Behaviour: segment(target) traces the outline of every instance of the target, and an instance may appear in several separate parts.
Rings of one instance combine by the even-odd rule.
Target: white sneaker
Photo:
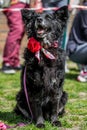
[[[6,66],[5,64],[2,68],[2,72],[6,74],[15,74],[17,72],[10,66]]]
[[[77,78],[78,81],[83,82],[87,82],[87,72],[81,71],[79,76]]]

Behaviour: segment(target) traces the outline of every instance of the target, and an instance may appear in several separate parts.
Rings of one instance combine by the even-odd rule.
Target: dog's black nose
[[[42,22],[42,18],[40,17],[38,17],[37,20],[38,22]]]

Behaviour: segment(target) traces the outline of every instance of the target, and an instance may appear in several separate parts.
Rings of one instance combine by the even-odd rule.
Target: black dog
[[[63,7],[58,10],[54,11],[52,14],[47,12],[43,12],[42,14],[37,13],[33,11],[26,10],[22,10],[23,22],[24,20],[26,30],[29,40],[28,47],[25,49],[24,54],[24,58],[25,60],[22,72],[21,79],[21,89],[17,96],[17,104],[15,110],[16,114],[21,114],[27,118],[29,119],[32,118],[35,122],[37,127],[44,127],[44,120],[50,120],[53,125],[60,126],[61,124],[58,120],[58,115],[63,114],[65,105],[67,100],[67,93],[63,91],[63,86],[65,73],[64,69],[65,63],[65,54],[64,50],[59,47],[58,40],[62,34],[67,21],[68,15],[67,7]],[[28,95],[28,99],[25,98],[27,98],[25,90],[25,86],[26,86]]]

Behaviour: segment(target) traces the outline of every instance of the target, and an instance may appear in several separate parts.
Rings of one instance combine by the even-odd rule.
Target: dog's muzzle
[[[45,24],[44,20],[40,17],[39,16],[35,22],[35,25],[37,37],[41,38],[45,37],[47,30],[46,24]]]

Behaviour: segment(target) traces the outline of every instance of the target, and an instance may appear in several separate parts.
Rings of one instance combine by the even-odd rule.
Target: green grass
[[[62,126],[61,128],[53,127],[49,122],[45,122],[46,126],[44,129],[40,129],[42,130],[87,130],[87,83],[81,83],[77,81],[76,82],[76,78],[79,73],[78,69],[77,68],[74,64],[70,62],[69,65],[70,71],[67,75],[66,73],[64,88],[68,93],[69,98],[66,107],[66,112],[64,117],[60,118],[61,123],[62,121]],[[15,107],[16,101],[15,99],[16,95],[20,88],[20,72],[18,72],[14,75],[6,75],[0,72],[0,121],[2,121],[6,123],[7,124],[11,125],[11,126],[16,124],[20,122],[27,122],[22,117],[18,116],[17,117],[13,111],[14,107]],[[40,130],[37,128],[36,128],[34,124],[31,124],[24,127],[18,127],[13,130]]]

